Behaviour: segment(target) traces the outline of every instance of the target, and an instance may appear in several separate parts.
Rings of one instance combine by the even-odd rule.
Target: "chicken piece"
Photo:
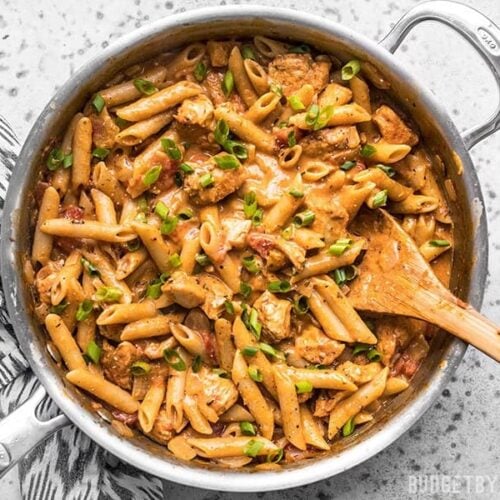
[[[198,374],[201,380],[207,404],[219,415],[225,412],[236,403],[239,395],[235,385],[231,379],[222,377],[217,373],[207,367],[203,366]]]
[[[207,42],[207,49],[208,55],[210,59],[210,63],[212,67],[224,67],[228,65],[229,57],[231,50],[235,46],[235,42],[229,41],[211,41],[213,40]]]
[[[223,170],[217,167],[212,162],[208,162],[195,168],[195,172],[185,177],[184,188],[192,202],[198,205],[206,205],[216,203],[223,199],[234,192],[241,187],[247,177],[246,170],[242,167],[230,170]],[[212,182],[208,186],[204,187],[201,183],[202,180],[208,180],[210,175]]]
[[[62,261],[49,261],[48,264],[41,268],[36,274],[35,283],[35,287],[38,293],[40,301],[45,304],[51,305],[51,289],[58,277],[62,265]]]
[[[233,295],[231,289],[221,280],[215,276],[207,273],[201,273],[198,277],[200,283],[206,293],[205,301],[201,306],[201,308],[206,315],[212,320],[216,320],[222,313],[225,309],[224,304],[226,300],[231,300]]]
[[[105,377],[111,381],[124,389],[130,390],[132,387],[132,376],[130,370],[130,366],[139,359],[140,354],[137,348],[131,342],[122,342],[115,349],[108,342],[104,342],[103,347],[103,354],[101,358],[101,364]]]
[[[335,359],[339,357],[345,349],[345,345],[328,337],[318,328],[309,324],[295,340],[295,345],[300,356],[310,362],[314,364],[331,365]]]
[[[429,345],[423,335],[419,335],[415,338],[414,338],[407,348],[396,362],[392,371],[391,372],[391,376],[402,375],[409,379],[414,375],[427,355],[429,350]]]
[[[204,288],[200,284],[196,276],[188,276],[185,272],[179,271],[174,273],[162,287],[162,291],[168,295],[174,302],[185,308],[190,309],[197,307],[204,302],[206,295]]]
[[[297,270],[301,270],[305,261],[306,255],[306,250],[302,247],[296,243],[292,241],[288,241],[280,237],[278,237],[276,241],[277,248],[282,252]]]
[[[357,150],[360,144],[360,139],[356,126],[339,126],[337,127],[329,128],[314,132],[300,141],[303,150],[303,154],[318,159],[328,160],[332,158],[332,154],[341,150]]]
[[[238,218],[229,217],[222,219],[222,225],[225,231],[226,235],[227,242],[233,248],[241,249],[245,247],[246,243],[246,239],[249,232],[252,226],[251,220],[237,219]]]
[[[224,76],[224,72],[214,71],[209,71],[206,76],[203,85],[207,91],[209,97],[216,107],[225,102],[230,102],[235,111],[241,114],[247,109],[238,92],[232,92],[227,99],[222,89],[222,83]]]
[[[174,422],[167,417],[166,409],[161,408],[151,431],[148,435],[155,441],[161,444],[166,445],[172,438],[176,433],[174,429]],[[188,422],[186,421],[184,425]]]
[[[111,117],[106,107],[98,114],[91,114],[90,117],[92,124],[92,139],[94,144],[99,148],[111,149],[115,144],[116,135],[120,132],[120,128],[116,124]]]
[[[284,95],[289,96],[298,90],[306,83],[311,84],[317,92],[321,91],[328,83],[331,63],[327,61],[314,61],[310,54],[290,54],[278,55],[271,63],[269,67],[269,76],[271,80],[281,85]]]
[[[368,382],[374,378],[382,369],[382,365],[377,362],[368,363],[363,365],[357,364],[350,361],[346,361],[337,367],[337,371],[342,373],[356,384],[359,385],[364,384]]]
[[[255,302],[253,306],[257,311],[263,327],[263,336],[264,340],[273,343],[279,342],[284,339],[291,337],[293,333],[290,328],[291,310],[292,305],[290,301],[279,299],[273,294],[266,290]]]
[[[208,127],[212,121],[214,108],[212,102],[207,96],[200,94],[200,95],[184,100],[179,108],[178,107],[177,113],[174,117],[178,122],[189,125],[198,125],[204,127]]]
[[[393,109],[386,105],[381,105],[373,114],[372,119],[377,125],[384,140],[393,144],[407,144],[414,147],[418,142],[418,135],[409,128],[397,113]]]

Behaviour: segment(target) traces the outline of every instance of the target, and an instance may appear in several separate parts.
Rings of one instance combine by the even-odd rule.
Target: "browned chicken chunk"
[[[104,341],[103,348],[103,354],[101,358],[101,364],[106,378],[124,389],[132,389],[132,378],[130,370],[130,366],[139,359],[139,353],[136,347],[131,342],[122,342],[115,349],[110,344]]]
[[[345,344],[336,341],[328,337],[318,328],[312,325],[308,325],[303,331],[300,336],[296,337],[295,344],[299,355],[311,363],[316,364],[330,365],[345,350]]]
[[[355,126],[337,126],[339,127],[329,128],[312,133],[299,142],[303,149],[303,154],[315,158],[327,160],[332,156],[332,153],[342,150],[352,150],[358,148],[360,141],[359,135]]]
[[[407,144],[413,146],[418,143],[418,136],[408,127],[397,113],[393,109],[386,105],[381,105],[374,113],[372,118],[378,127],[382,136],[387,142],[395,144]]]
[[[279,299],[273,294],[266,290],[254,303],[254,307],[257,311],[263,327],[263,336],[264,340],[273,343],[279,342],[284,339],[293,336],[293,332],[290,327],[291,311],[292,305],[290,301]]]
[[[121,131],[108,113],[107,108],[104,108],[99,115],[93,114],[90,117],[92,124],[92,138],[95,145],[100,148],[105,148],[109,149],[113,147],[115,143],[115,137]]]

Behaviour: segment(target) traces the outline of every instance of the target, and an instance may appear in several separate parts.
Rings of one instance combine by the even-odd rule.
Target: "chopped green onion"
[[[307,112],[305,117],[305,121],[308,126],[313,126],[315,123],[318,117],[320,110],[319,106],[316,104],[312,104],[309,108]]]
[[[168,274],[170,273],[162,273],[159,278],[160,282],[163,284],[167,281],[170,275]]]
[[[131,125],[131,122],[130,122],[119,117],[116,117],[115,120],[116,125],[121,129],[127,128],[127,127]]]
[[[338,239],[336,242],[329,247],[328,253],[335,256],[340,256],[350,247],[352,243],[352,239]]]
[[[198,82],[202,82],[205,78],[207,73],[207,68],[205,64],[201,61],[197,63],[193,72],[195,78]]]
[[[351,281],[357,276],[358,272],[356,266],[352,265],[348,265],[350,266],[345,266],[338,268],[333,271],[333,278],[337,285],[342,285],[349,281]]]
[[[342,433],[343,437],[346,437],[350,435],[354,432],[355,428],[354,417],[351,417],[344,425],[342,428]]]
[[[227,300],[225,300],[224,305],[225,309],[228,314],[233,315],[235,314],[235,310],[234,305],[231,301]]]
[[[295,225],[299,227],[303,227],[311,225],[314,221],[315,220],[315,216],[314,212],[310,210],[306,210],[297,214],[293,217],[293,221]]]
[[[149,207],[148,202],[144,196],[141,196],[137,201],[137,206],[140,211],[145,212],[147,211]]]
[[[344,171],[348,171],[354,167],[355,165],[356,167],[356,162],[354,161],[345,161],[340,167],[340,169]]]
[[[247,45],[242,47],[241,54],[244,60],[245,59],[249,59],[256,60],[256,56],[253,50],[253,48]]]
[[[392,178],[396,173],[396,171],[392,167],[385,165],[381,164],[377,164],[376,167],[383,171],[385,174]]]
[[[243,356],[244,355],[250,357],[252,357],[256,355],[259,350],[257,347],[251,346],[247,346],[242,349]]]
[[[132,375],[137,376],[143,376],[148,374],[151,370],[151,365],[148,363],[144,361],[135,361],[130,367],[130,371]]]
[[[160,297],[162,293],[161,288],[163,284],[161,280],[159,279],[155,279],[150,282],[147,288],[146,293],[146,297],[150,298],[154,300],[158,299]]]
[[[260,226],[263,220],[263,209],[259,208],[255,211],[255,212],[252,217],[252,224],[255,226]]]
[[[87,319],[90,315],[93,309],[93,301],[89,299],[85,299],[84,301],[79,304],[77,310],[75,314],[75,317],[77,321],[83,321]]]
[[[350,80],[357,74],[358,74],[361,68],[361,65],[359,60],[354,59],[350,61],[343,66],[341,70],[341,74],[342,80],[346,81]]]
[[[286,240],[290,240],[294,236],[295,230],[295,226],[292,224],[283,229],[280,235]]]
[[[105,101],[103,97],[98,93],[94,97],[92,101],[92,105],[96,111],[97,113],[101,113],[105,105]]]
[[[179,220],[178,216],[167,216],[163,221],[160,227],[161,234],[165,235],[169,235],[173,232],[174,232],[177,226]]]
[[[219,368],[214,368],[213,367],[212,372],[217,375],[221,378],[225,378],[226,379],[230,378],[228,373],[226,370]]]
[[[262,328],[262,324],[259,322],[258,317],[258,313],[256,309],[252,308],[250,312],[249,319],[248,323],[252,332],[258,340],[260,338]]]
[[[360,353],[365,352],[370,350],[373,346],[369,344],[367,344],[359,343],[355,345],[353,350],[352,355],[355,356]]]
[[[95,265],[86,259],[82,257],[81,259],[81,263],[85,271],[91,276],[99,276],[100,274],[98,270]]]
[[[162,138],[161,140],[161,144],[162,148],[169,157],[171,159],[176,161],[181,160],[182,156],[182,152],[173,140],[169,138]]]
[[[376,362],[380,361],[382,357],[381,353],[374,348],[373,348],[369,350],[366,355],[369,361]]]
[[[366,144],[362,147],[360,152],[362,156],[368,158],[374,155],[376,151],[376,147],[370,144]]]
[[[65,155],[64,154],[63,164],[63,168],[68,169],[66,168],[70,168],[73,164],[73,154],[69,153]]]
[[[158,179],[162,170],[162,169],[161,165],[157,165],[146,171],[148,172],[144,175],[143,182],[144,185],[149,186],[153,185]]]
[[[451,243],[447,240],[431,240],[430,242],[429,240],[429,245],[435,247],[447,247],[451,245]]]
[[[143,223],[147,223],[147,219],[146,214],[142,213],[138,213],[135,218],[134,220]]]
[[[304,197],[304,193],[295,188],[292,188],[289,192],[290,195],[296,198],[300,198]]]
[[[55,171],[56,170],[63,164],[64,158],[64,153],[58,148],[53,148],[55,149],[51,150],[48,156],[46,163],[47,168],[51,171]]]
[[[273,281],[269,283],[267,288],[270,292],[277,293],[288,293],[291,289],[291,285],[289,281],[283,280],[276,280],[278,281]]]
[[[177,268],[181,266],[182,262],[181,258],[178,253],[175,253],[171,255],[168,261],[169,265],[173,268]]]
[[[297,142],[294,129],[293,130],[289,132],[287,138],[289,147],[294,147],[297,143]]]
[[[116,302],[122,297],[123,293],[121,289],[115,287],[109,286],[101,286],[96,292],[95,296],[98,301],[107,302]]]
[[[154,210],[155,214],[159,216],[162,220],[166,219],[169,213],[169,209],[164,202],[160,201],[156,204],[156,205]]]
[[[291,107],[294,111],[301,111],[305,109],[305,106],[297,95],[293,95],[288,98],[288,101]]]
[[[194,213],[191,209],[187,208],[185,208],[178,212],[177,217],[181,220],[188,220],[194,217]]]
[[[240,421],[240,429],[242,434],[248,436],[255,436],[256,434],[256,430],[254,425],[250,422],[246,421],[242,421],[241,423]]]
[[[283,459],[284,453],[284,452],[283,448],[278,448],[280,449],[270,452],[267,456],[266,461],[269,463],[278,463]]]
[[[49,311],[51,312],[49,313],[60,315],[65,311],[69,304],[70,303],[68,303],[64,301],[57,305],[51,307]]]
[[[263,376],[261,372],[256,366],[252,365],[248,367],[248,374],[253,381],[258,382],[262,382],[263,380]]]
[[[214,136],[215,140],[218,144],[223,145],[228,140],[229,136],[229,128],[227,124],[224,120],[218,120],[214,131]]]
[[[231,170],[236,169],[240,167],[240,163],[235,155],[229,154],[223,155],[214,157],[215,162],[220,169],[225,170]]]
[[[295,383],[296,390],[298,394],[308,393],[312,392],[313,388],[313,386],[310,381],[304,380],[302,380]]]
[[[259,345],[260,350],[265,354],[271,357],[279,359],[284,359],[284,354],[270,345],[266,343],[265,343],[260,342]]]
[[[293,302],[293,308],[297,315],[302,315],[306,314],[309,310],[309,306],[308,299],[306,296],[302,295],[297,299]]]
[[[240,283],[239,293],[246,299],[251,295],[252,291],[253,291],[251,286],[247,283],[243,282]]]
[[[321,109],[314,123],[313,128],[315,131],[320,130],[326,127],[327,126],[329,121],[332,116],[334,111],[334,107],[330,105],[328,105]]]
[[[228,140],[222,145],[226,151],[240,160],[246,160],[248,157],[248,151],[246,147],[241,143],[237,141]]]
[[[133,81],[133,83],[134,87],[140,92],[143,94],[147,95],[151,95],[158,91],[158,89],[153,83],[148,80],[139,78],[138,78]]]
[[[99,364],[100,359],[102,350],[101,351],[101,347],[97,345],[95,341],[91,340],[88,344],[86,350],[86,354],[91,361],[95,364]]]
[[[245,216],[248,219],[252,218],[256,211],[258,207],[257,201],[256,200],[256,196],[255,192],[252,191],[244,195],[244,204],[243,208]]]
[[[258,262],[255,258],[256,257],[252,255],[250,256],[246,256],[242,258],[242,263],[246,270],[250,272],[250,273],[257,274],[260,270],[260,266]]]
[[[269,87],[271,92],[272,92],[281,97],[283,96],[283,93],[282,86],[278,84],[273,82],[274,83],[271,83]]]
[[[306,44],[302,44],[295,46],[288,49],[288,52],[291,53],[301,54],[310,53],[311,51],[310,47]]]
[[[264,442],[252,439],[247,444],[244,449],[244,454],[249,457],[254,458],[256,457],[264,446]]]
[[[180,172],[181,171],[185,174],[190,174],[194,172],[194,169],[190,165],[186,163],[183,163],[179,165]]]
[[[207,173],[201,176],[199,180],[200,181],[200,185],[204,188],[207,188],[213,185],[214,183],[214,179],[212,175],[213,174]]]
[[[194,373],[198,373],[200,371],[202,364],[202,359],[200,355],[196,355],[193,360],[192,363],[192,370]]]
[[[195,260],[200,266],[205,267],[211,264],[211,262],[208,256],[204,253],[199,253],[195,255]]]
[[[234,78],[233,74],[231,70],[227,70],[223,78],[222,85],[222,89],[226,97],[230,95],[233,90],[234,86]]]
[[[184,361],[176,350],[170,349],[164,349],[163,354],[164,358],[170,367],[177,371],[186,371],[186,365]]]
[[[387,190],[381,190],[374,196],[372,202],[373,208],[378,208],[386,205],[387,203]]]
[[[283,129],[281,128],[286,128],[288,126],[288,122],[286,121],[282,121],[278,123],[278,128]]]

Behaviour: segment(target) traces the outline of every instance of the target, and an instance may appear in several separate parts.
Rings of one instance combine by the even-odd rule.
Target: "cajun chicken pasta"
[[[35,194],[37,214],[31,253],[25,261],[25,273],[33,291],[35,314],[47,331],[49,352],[67,371],[67,381],[94,397],[92,406],[126,437],[142,432],[181,459],[206,461],[231,469],[252,465],[265,470],[319,455],[375,419],[380,406],[405,389],[428,352],[433,329],[424,322],[404,317],[362,315],[351,305],[348,294],[366,250],[366,241],[350,227],[366,210],[386,210],[395,216],[445,282],[451,259],[451,221],[445,201],[416,128],[386,97],[387,83],[368,62],[342,60],[310,48],[258,36],[253,39],[200,42],[127,69],[103,87],[69,123],[63,136],[48,147]]]

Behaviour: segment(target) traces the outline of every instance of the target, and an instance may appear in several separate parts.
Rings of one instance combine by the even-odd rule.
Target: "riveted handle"
[[[487,17],[475,9],[459,3],[445,0],[438,0],[421,3],[407,12],[396,24],[393,29],[378,43],[392,53],[396,50],[412,29],[421,22],[429,20],[434,20],[447,25],[460,34],[473,45],[488,65],[494,76],[500,93],[500,29]],[[485,122],[477,125],[466,131],[462,136],[465,146],[469,149],[479,142],[500,129],[500,101],[495,111]]]

